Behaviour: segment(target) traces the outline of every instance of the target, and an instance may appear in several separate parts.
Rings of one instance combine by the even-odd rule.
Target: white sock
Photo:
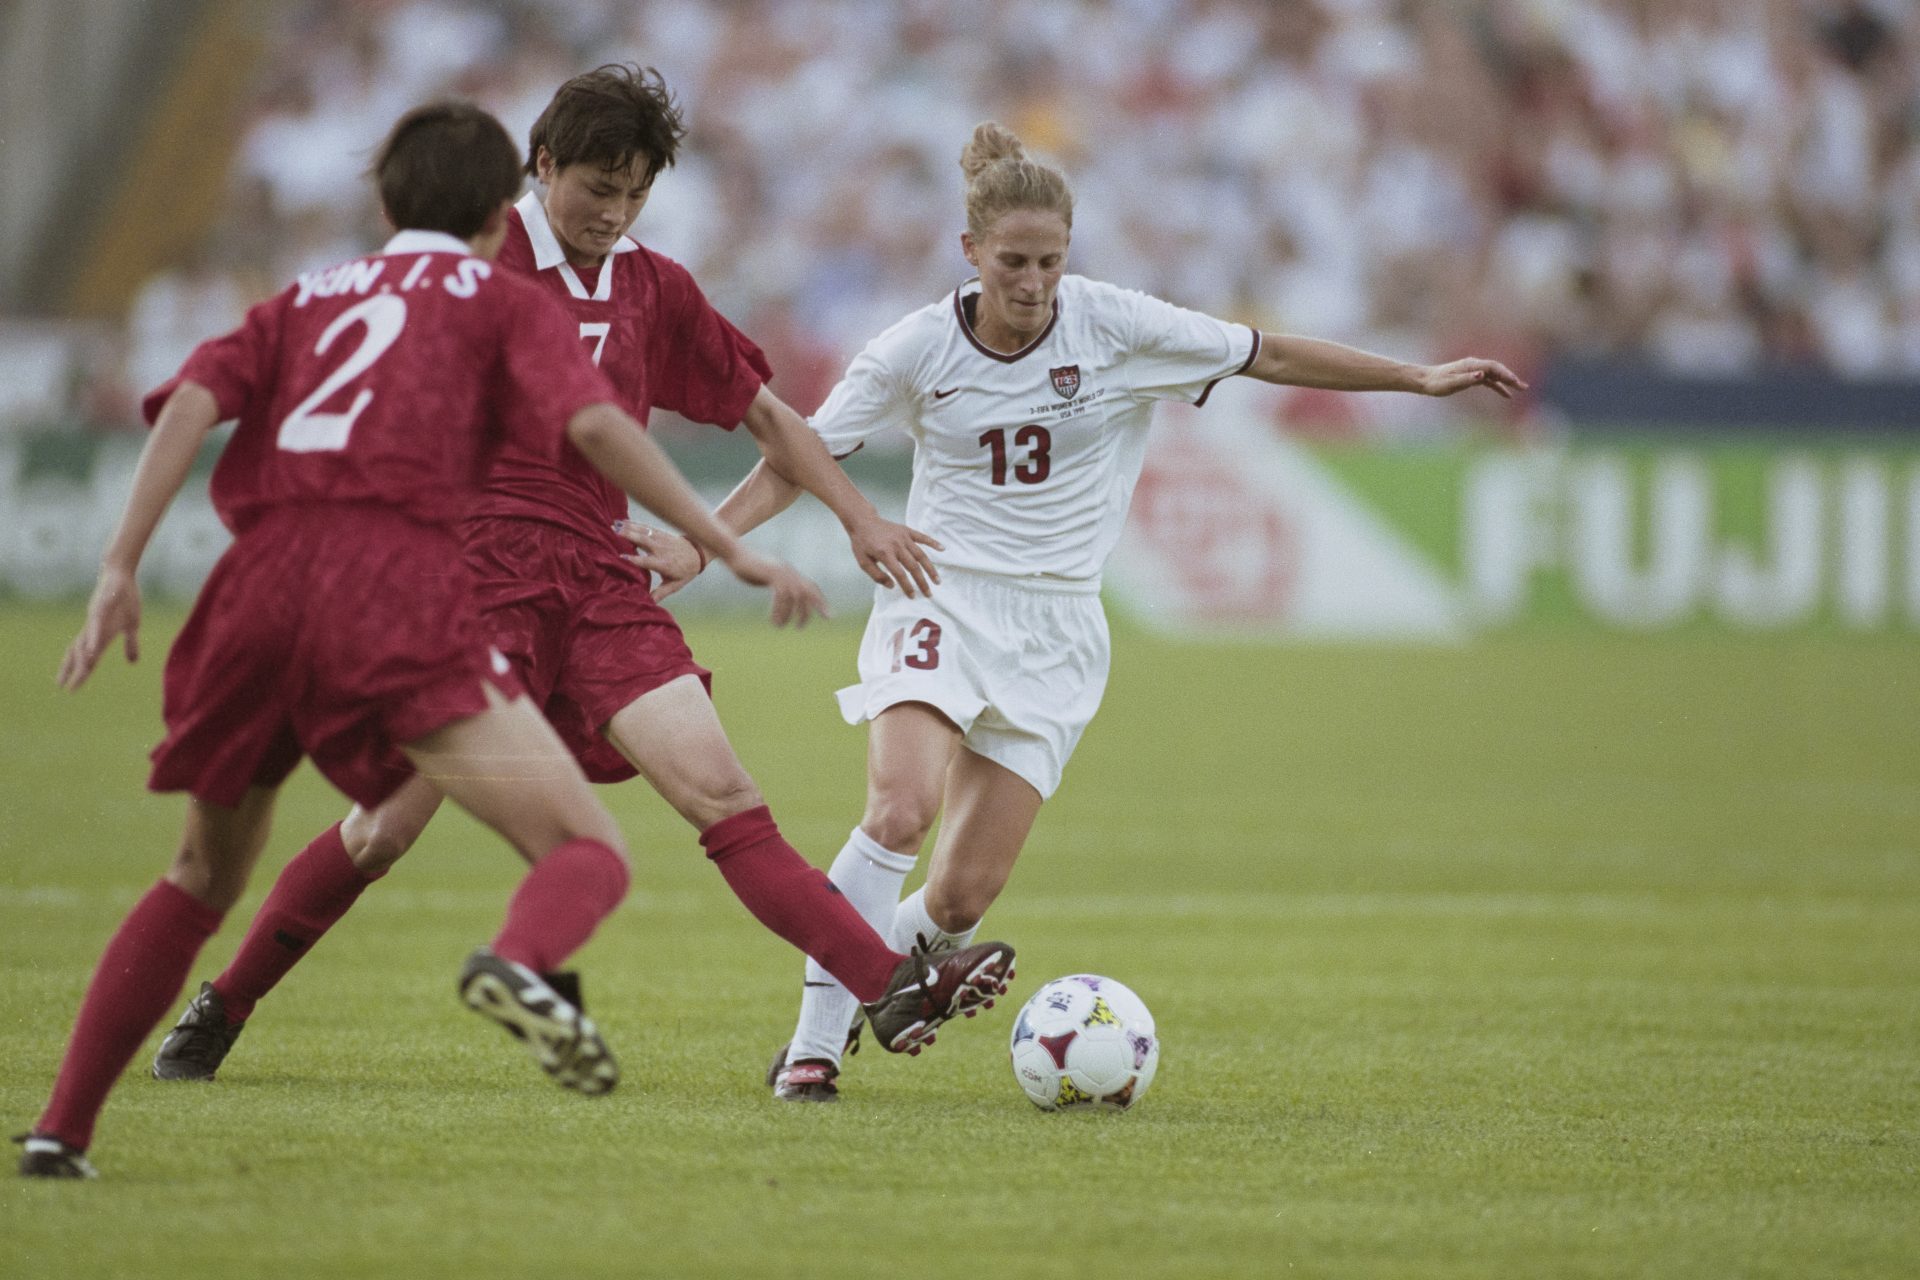
[[[856,827],[830,867],[829,877],[855,909],[882,938],[887,938],[905,878],[916,863],[915,855],[890,852]],[[861,1014],[859,1001],[815,961],[808,957],[799,1016],[787,1060],[821,1059],[838,1064],[842,1057],[848,1033]]]
[[[930,954],[962,948],[970,944],[977,932],[977,925],[958,934],[946,932],[931,919],[925,907],[925,886],[899,902],[893,917],[890,944],[895,950],[905,952],[918,946]]]

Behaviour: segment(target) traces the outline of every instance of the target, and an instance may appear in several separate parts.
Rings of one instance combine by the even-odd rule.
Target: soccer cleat
[[[18,1167],[19,1176],[33,1178],[64,1179],[95,1179],[99,1173],[86,1159],[83,1151],[70,1146],[59,1139],[29,1133],[16,1136],[13,1141],[24,1146]]]
[[[1014,950],[1003,942],[988,942],[933,956],[915,952],[900,961],[884,994],[864,1009],[880,1043],[890,1051],[918,1054],[922,1048],[934,1042],[937,1028],[956,1015],[972,1016],[1005,993],[1013,974]]]
[[[176,1025],[165,1037],[156,1054],[152,1068],[153,1077],[160,1080],[190,1080],[211,1081],[246,1025],[244,1021],[235,1023],[228,1020],[222,999],[210,983],[203,982]]]
[[[469,955],[458,982],[461,999],[467,1006],[504,1027],[528,1046],[543,1070],[565,1088],[596,1097],[612,1091],[619,1079],[618,1067],[593,1022],[533,972],[482,947]]]
[[[773,1090],[775,1099],[782,1101],[838,1102],[838,1090],[834,1082],[839,1073],[837,1065],[822,1059],[802,1059],[789,1066],[787,1059],[791,1046],[791,1041],[778,1049],[766,1073],[766,1084]],[[844,1051],[846,1057],[858,1052],[863,1022],[855,1022],[849,1030]],[[824,1067],[827,1074],[822,1075],[804,1069]],[[791,1082],[787,1078],[791,1070],[793,1078]]]
[[[787,1046],[783,1046],[770,1066],[767,1081],[772,1088],[775,1100],[787,1102],[836,1103],[841,1099],[835,1081],[840,1071],[833,1063],[819,1059],[804,1059],[789,1064],[786,1060]]]
[[[542,972],[539,977],[558,995],[582,1014],[586,1013],[582,979],[578,971],[569,971]]]

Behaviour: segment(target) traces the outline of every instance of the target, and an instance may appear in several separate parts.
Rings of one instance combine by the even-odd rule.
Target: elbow
[[[210,389],[196,382],[183,380],[168,398],[153,422],[155,431],[170,434],[185,433],[204,438],[221,420],[221,411],[216,397]]]
[[[617,412],[606,404],[594,404],[580,410],[569,419],[566,428],[567,437],[577,450],[589,454],[608,441],[619,425]]]

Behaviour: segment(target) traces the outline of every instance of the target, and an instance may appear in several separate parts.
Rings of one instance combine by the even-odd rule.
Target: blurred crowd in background
[[[362,172],[384,129],[409,104],[449,92],[482,101],[521,138],[560,81],[602,61],[636,61],[660,68],[693,126],[678,166],[662,178],[634,234],[691,268],[718,306],[770,350],[782,395],[809,410],[867,338],[965,279],[958,153],[976,121],[997,117],[1066,171],[1078,194],[1070,268],[1268,329],[1309,333],[1417,359],[1493,354],[1534,375],[1561,353],[1648,360],[1672,371],[1732,376],[1779,364],[1823,367],[1847,378],[1920,378],[1920,3],[1904,0],[839,0],[305,0],[288,6],[232,173],[228,213],[195,258],[146,283],[128,317],[125,383],[134,391],[162,380],[188,350],[302,269],[365,251],[385,236]],[[1355,410],[1306,395],[1289,410],[1299,422],[1357,431],[1444,429],[1455,406],[1385,423],[1352,420]]]

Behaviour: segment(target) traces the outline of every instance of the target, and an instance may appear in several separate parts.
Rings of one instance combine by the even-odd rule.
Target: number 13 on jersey
[[[923,617],[908,627],[897,628],[888,639],[887,646],[891,655],[891,671],[898,674],[903,667],[916,670],[933,670],[939,667],[942,630],[938,622]],[[907,652],[910,641],[914,647],[913,651]]]
[[[1029,424],[1012,431],[1012,447],[1024,452],[1018,461],[1011,461],[1007,428],[997,428],[981,434],[977,441],[991,452],[991,484],[1005,487],[1010,479],[1017,483],[1031,485],[1042,483],[1049,477],[1051,469],[1051,435],[1047,428],[1038,424]]]

